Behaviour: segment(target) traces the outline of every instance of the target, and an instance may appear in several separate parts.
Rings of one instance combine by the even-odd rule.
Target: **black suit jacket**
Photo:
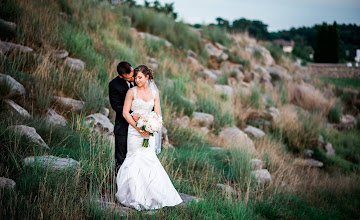
[[[128,85],[125,80],[117,76],[117,77],[112,80],[109,84],[109,98],[111,106],[116,113],[116,117],[114,130],[114,134],[117,135],[127,135],[128,129],[128,123],[124,117],[123,116],[123,109],[125,97],[127,92],[129,88]]]

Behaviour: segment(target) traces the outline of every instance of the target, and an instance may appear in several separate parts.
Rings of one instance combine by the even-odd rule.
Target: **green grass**
[[[232,41],[228,38],[226,29],[220,27],[214,26],[207,26],[203,25],[201,30],[202,32],[202,36],[206,38],[215,43],[219,43],[227,47],[230,46],[231,42]]]
[[[360,89],[360,79],[352,78],[339,78],[323,77],[319,77],[322,81],[329,84],[333,84],[340,87],[349,87],[357,89]]]

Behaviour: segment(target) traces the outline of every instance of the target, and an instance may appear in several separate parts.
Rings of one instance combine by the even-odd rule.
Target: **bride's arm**
[[[159,99],[159,95],[160,94],[156,93],[154,105],[154,110],[156,114],[160,115],[161,112]]]
[[[148,136],[148,132],[140,132],[140,127],[139,129],[136,125],[136,123],[130,113],[129,114],[131,107],[132,101],[134,97],[134,94],[132,89],[129,89],[126,95],[124,103],[123,111],[123,115],[127,122],[131,125],[143,136]]]

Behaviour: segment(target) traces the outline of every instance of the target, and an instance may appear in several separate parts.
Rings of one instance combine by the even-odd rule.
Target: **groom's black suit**
[[[116,117],[114,130],[115,138],[115,167],[116,171],[121,165],[125,159],[127,151],[127,145],[128,123],[123,116],[123,108],[126,94],[129,88],[127,82],[122,78],[116,76],[109,84],[109,98],[111,106],[116,113]]]

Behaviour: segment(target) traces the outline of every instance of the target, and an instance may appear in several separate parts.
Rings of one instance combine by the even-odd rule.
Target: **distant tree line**
[[[165,3],[163,7],[160,2],[156,0],[157,1],[152,2],[145,0],[144,1],[144,7],[149,8],[151,8],[159,12],[164,13],[173,18],[174,19],[178,18],[177,17],[177,14],[174,10],[174,3]],[[125,0],[124,2],[132,6],[137,6],[135,0]]]

